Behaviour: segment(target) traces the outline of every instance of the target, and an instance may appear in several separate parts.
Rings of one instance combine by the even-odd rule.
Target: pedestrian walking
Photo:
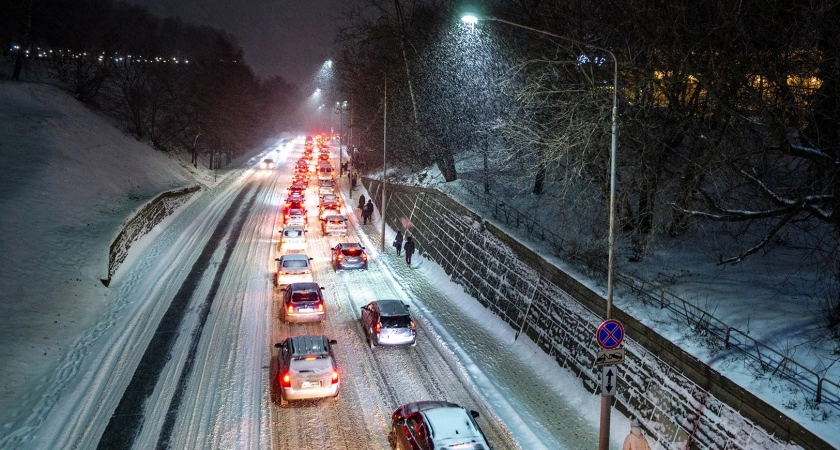
[[[402,247],[403,243],[403,236],[401,232],[402,231],[397,231],[397,232],[393,245],[396,249],[396,252],[398,256],[401,254]]]
[[[415,250],[415,245],[411,236],[407,236],[405,242],[404,247],[405,253],[405,257],[407,264],[411,265],[411,259],[413,254]]]
[[[365,202],[366,198],[365,198],[364,194],[362,194],[359,199],[358,208],[363,214],[364,210]]]
[[[367,203],[364,208],[363,216],[364,224],[366,225],[368,221],[372,221],[372,217],[374,208],[373,204],[371,200],[368,200]]]
[[[631,421],[631,430],[625,439],[623,445],[622,450],[651,450],[646,439],[641,433],[640,424],[636,418]]]

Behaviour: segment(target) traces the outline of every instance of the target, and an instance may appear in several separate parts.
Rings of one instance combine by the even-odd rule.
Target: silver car
[[[361,316],[361,323],[371,349],[378,345],[387,346],[416,345],[416,324],[409,314],[407,305],[398,300],[376,300],[362,307]]]
[[[304,335],[291,337],[274,346],[279,349],[278,356],[278,369],[277,382],[280,393],[281,406],[286,406],[290,400],[300,400],[332,397],[336,401],[339,397],[340,375],[331,346],[337,344],[337,340],[331,340],[322,335]]]
[[[324,322],[326,317],[326,305],[322,294],[323,288],[316,283],[312,282],[305,282],[301,283],[292,283],[283,289],[282,314],[284,322],[289,323],[320,322]]]
[[[281,250],[287,252],[306,251],[306,238],[305,229],[299,225],[287,225],[280,231],[281,237]]]
[[[347,235],[347,226],[346,221],[343,216],[339,215],[328,215],[321,221],[322,227],[322,231],[325,236],[332,235]]]
[[[277,285],[294,283],[299,282],[313,282],[312,268],[310,263],[311,259],[305,254],[299,252],[294,254],[285,254],[280,257],[275,259],[277,263],[277,268],[275,276],[275,284]]]

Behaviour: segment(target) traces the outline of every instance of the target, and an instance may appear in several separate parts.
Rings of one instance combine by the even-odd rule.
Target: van
[[[333,180],[334,176],[334,170],[332,166],[328,164],[321,164],[317,167],[318,179],[320,181],[329,181]]]

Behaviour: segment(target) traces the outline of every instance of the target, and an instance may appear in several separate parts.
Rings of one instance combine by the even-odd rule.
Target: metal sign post
[[[611,405],[610,401],[616,392],[617,384],[617,369],[612,366],[623,361],[624,354],[623,349],[618,349],[624,339],[624,327],[618,320],[608,319],[599,326],[595,336],[599,345],[604,351],[598,353],[596,364],[603,365],[601,383],[602,392],[599,440],[599,450],[609,450],[609,436]]]

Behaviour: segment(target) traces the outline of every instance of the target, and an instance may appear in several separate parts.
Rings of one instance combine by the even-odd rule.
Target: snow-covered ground
[[[107,270],[108,247],[129,215],[159,192],[200,182],[212,188],[214,174],[193,168],[153,150],[120,133],[111,123],[86,109],[64,93],[50,86],[0,82],[0,188],[0,331],[4,344],[0,349],[0,448],[10,447],[11,434],[48,432],[51,417],[71,415],[75,404],[67,398],[84,397],[84,392],[68,392],[62,382],[73,377],[88,378],[86,386],[109,383],[107,378],[95,382],[98,359],[90,357],[109,343],[83,339],[98,335],[90,330],[101,325],[102,315],[121,313],[114,310],[115,293],[100,283]],[[597,428],[600,398],[584,391],[569,373],[564,373],[530,341],[519,337],[513,348],[535,372],[551,373],[567,402],[576,406],[583,429]],[[488,394],[485,400],[526,449],[535,444],[533,427],[522,419],[532,413],[518,411],[498,392],[500,382],[471,363],[465,349],[454,348],[473,383]],[[754,329],[791,329],[789,302],[768,287],[762,297],[780,304],[767,306],[760,313],[739,307],[740,297],[728,295],[712,301],[736,323],[747,323]],[[507,348],[513,340],[510,330],[451,283],[441,282],[442,272],[428,261],[418,258],[419,271],[456,303]],[[804,414],[796,419],[835,446],[840,446],[840,421],[835,413],[819,420]],[[684,291],[704,298],[737,290],[738,275],[718,284],[719,289],[699,290],[704,284],[699,265]],[[630,421],[614,411],[611,432],[613,448],[618,448]],[[447,324],[428,319],[433,329],[445,336]],[[740,276],[753,283],[751,276],[767,268],[757,267],[751,273],[748,266]],[[127,264],[145,249],[141,243],[134,248]],[[617,298],[618,306],[634,312],[633,304]],[[675,341],[692,346],[685,336],[674,335]],[[681,277],[675,277],[671,288],[679,292]],[[161,233],[165,224],[153,230],[151,237]],[[654,315],[656,311],[638,310],[640,314]],[[579,443],[568,448],[592,448]],[[653,317],[649,320],[667,321],[667,317]],[[786,392],[770,394],[785,397]],[[57,415],[55,408],[66,408]]]

